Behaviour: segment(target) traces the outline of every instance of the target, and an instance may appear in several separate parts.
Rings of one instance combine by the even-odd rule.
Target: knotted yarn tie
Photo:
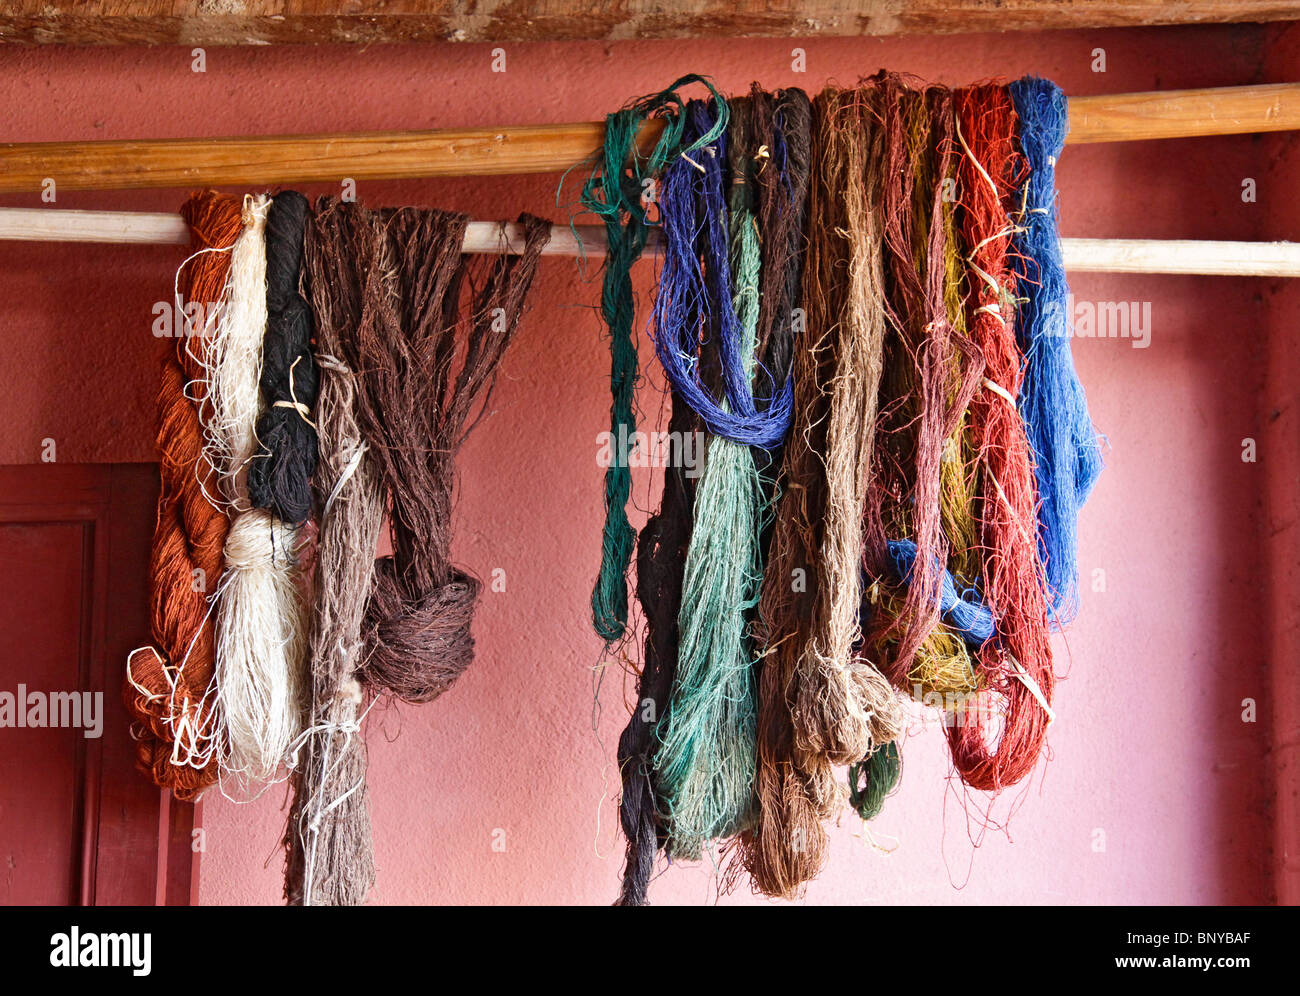
[[[291,399],[274,401],[272,407],[291,409],[297,412],[301,419],[315,431],[317,427],[310,417],[311,411],[307,405],[299,401],[296,394],[296,389],[292,383],[292,376],[294,370],[302,358],[297,356],[290,368],[290,385]]]

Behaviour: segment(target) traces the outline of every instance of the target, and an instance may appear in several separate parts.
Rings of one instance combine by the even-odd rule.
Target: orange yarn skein
[[[176,352],[164,361],[158,399],[158,434],[161,484],[150,569],[151,625],[154,645],[133,650],[127,662],[123,696],[133,720],[139,765],[159,786],[170,788],[179,799],[193,799],[217,778],[213,688],[214,640],[207,593],[214,592],[223,568],[223,546],[228,528],[227,515],[208,499],[217,495],[215,474],[204,448],[205,371],[199,359],[200,344],[189,339],[214,332],[214,320],[183,323],[178,315]],[[208,191],[192,195],[180,211],[191,228],[194,249],[229,250],[241,231],[241,198]],[[208,251],[191,257],[178,275],[178,290],[187,314],[197,304],[205,317],[214,314],[210,306],[221,301],[230,267],[230,252]]]

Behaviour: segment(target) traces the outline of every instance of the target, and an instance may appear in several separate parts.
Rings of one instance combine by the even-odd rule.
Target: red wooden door
[[[149,639],[146,584],[157,488],[155,465],[120,465],[41,465],[0,467],[0,903],[34,905],[137,905],[190,903],[197,878],[190,845],[194,806],[177,802],[137,771],[120,689],[127,652]]]

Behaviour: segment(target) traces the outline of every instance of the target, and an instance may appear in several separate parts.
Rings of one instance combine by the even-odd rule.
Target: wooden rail
[[[1207,241],[1063,238],[1065,266],[1074,273],[1083,271],[1292,277],[1300,276],[1300,244]],[[167,213],[111,212],[50,209],[0,208],[0,240],[102,243],[189,245],[189,228],[179,215]],[[574,256],[584,253],[599,259],[605,249],[604,227],[555,225],[545,255]],[[470,223],[463,246],[464,252],[479,253],[521,248],[523,237],[518,225],[478,221]],[[648,250],[653,255],[657,248],[653,240]]]
[[[148,140],[0,144],[0,193],[38,192],[49,178],[60,191],[225,186],[261,187],[285,184],[480,175],[560,172],[587,159],[603,140],[603,122],[533,126],[405,132]],[[1069,144],[1278,131],[1300,128],[1300,83],[1080,97],[1070,100],[1071,126]],[[656,136],[652,124],[641,138],[647,143]]]

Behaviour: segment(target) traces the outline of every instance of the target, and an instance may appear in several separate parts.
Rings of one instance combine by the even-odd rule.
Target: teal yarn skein
[[[901,755],[896,741],[890,741],[877,749],[862,761],[849,766],[849,800],[851,806],[863,820],[871,820],[881,812],[886,798],[896,787],[901,776]]]
[[[628,609],[627,573],[637,536],[625,512],[631,490],[629,451],[635,430],[634,394],[638,376],[638,355],[632,332],[635,315],[635,300],[630,269],[643,252],[652,226],[645,194],[670,162],[713,141],[726,125],[726,105],[709,80],[694,74],[682,77],[664,90],[637,100],[607,117],[605,141],[600,155],[581,191],[583,208],[599,216],[606,230],[607,244],[600,309],[611,336],[611,434],[613,458],[605,474],[605,522],[603,530],[601,564],[591,599],[594,630],[609,645],[619,641],[626,632]],[[721,110],[715,130],[683,148],[684,104],[677,88],[699,82],[709,88]],[[641,127],[652,118],[664,120],[663,132],[648,156],[641,155],[637,140]]]
[[[668,849],[673,857],[698,858],[711,839],[733,836],[752,822],[755,767],[757,706],[749,618],[758,601],[763,574],[761,548],[767,485],[763,482],[751,446],[711,434],[694,506],[694,527],[687,552],[679,626],[678,667],[671,707],[662,728],[656,768],[667,811]],[[741,332],[738,354],[745,383],[753,383],[756,360],[761,255],[753,207],[753,185],[746,180],[748,150],[744,139],[745,103],[735,101],[730,132],[696,162],[672,167],[678,174],[665,184],[665,201],[680,191],[691,205],[675,204],[667,215],[688,221],[685,233],[697,232],[704,265],[720,271],[708,285],[718,291],[711,308],[734,308]],[[729,212],[722,211],[722,160],[729,145],[732,168]],[[693,102],[688,111],[693,129],[708,132],[710,111],[702,102]]]

